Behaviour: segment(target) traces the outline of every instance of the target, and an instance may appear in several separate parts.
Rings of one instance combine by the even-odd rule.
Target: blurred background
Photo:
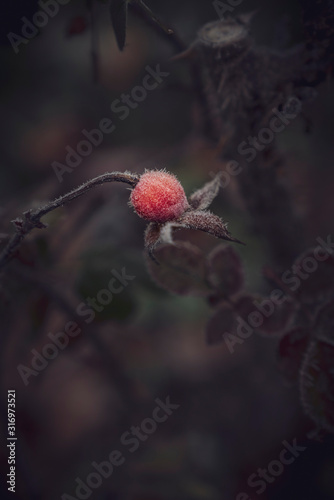
[[[109,184],[93,189],[83,197],[47,215],[48,229],[32,231],[1,276],[1,380],[3,444],[7,435],[7,389],[16,389],[16,498],[24,499],[92,498],[102,500],[229,500],[334,499],[334,439],[328,432],[313,440],[308,436],[316,424],[302,411],[298,383],[286,380],[278,368],[277,339],[253,335],[230,352],[225,343],[206,345],[205,330],[214,308],[202,296],[174,295],[151,279],[142,241],[146,223],[128,207],[129,191],[126,185]],[[14,0],[1,7],[1,199],[0,215],[2,247],[14,230],[10,221],[24,212],[73,189],[81,183],[107,171],[130,171],[139,174],[150,168],[165,168],[177,175],[188,195],[226,166],[214,142],[203,133],[193,74],[187,60],[170,60],[178,53],[177,46],[130,8],[125,48],[119,51],[110,17],[110,2],[55,2],[59,9],[30,39],[22,33],[24,18],[30,21],[41,8],[36,1]],[[333,231],[333,83],[325,77],[316,88],[316,95],[304,104],[303,111],[274,141],[284,161],[279,174],[289,189],[294,209],[303,227],[302,252]],[[263,269],[270,266],[280,272],[290,267],[281,268],[259,229],[255,229],[238,181],[234,179],[214,200],[211,210],[229,222],[229,231],[247,245],[234,247],[242,262],[246,292],[266,294],[273,289],[263,276]],[[301,15],[303,1],[257,1],[245,0],[232,8],[232,17],[255,10],[250,33],[258,46],[284,51],[303,42]],[[219,19],[213,1],[156,0],[147,3],[167,27],[173,28],[187,48],[205,23]],[[152,416],[158,398],[163,401],[168,397],[178,407],[133,453],[120,441],[123,434]],[[285,441],[295,441],[306,449],[259,493],[247,483],[248,477],[278,458]],[[121,273],[123,267],[131,278],[120,293],[94,314],[90,322],[76,311],[78,307],[107,287],[113,270]],[[123,116],[114,102],[142,83],[148,68],[158,67],[169,75]],[[92,463],[106,461],[113,450],[121,450],[125,460],[100,486],[78,496],[76,477],[84,482],[94,470]],[[76,166],[61,170],[70,151],[76,151],[86,132],[98,129],[102,120],[110,119],[115,128],[96,146],[80,155]],[[69,322],[76,322],[79,332],[40,369],[31,363],[55,334],[64,333]],[[219,243],[212,236],[194,231],[179,231],[178,239],[190,241],[207,254]],[[8,450],[4,444],[1,450],[2,498],[10,498],[6,483]],[[22,376],[22,366],[35,371]],[[260,82],[263,70],[254,67]]]

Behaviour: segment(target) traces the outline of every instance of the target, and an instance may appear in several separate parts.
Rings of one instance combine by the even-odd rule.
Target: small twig
[[[94,187],[107,182],[124,182],[134,187],[137,183],[139,179],[139,175],[126,172],[113,172],[104,174],[88,181],[77,188],[49,203],[35,210],[30,209],[23,214],[24,218],[17,218],[12,221],[17,231],[12,237],[0,255],[0,271],[9,262],[20,245],[26,235],[31,232],[33,228],[38,228],[42,229],[47,227],[40,219],[45,215],[59,207],[64,205],[81,196]]]
[[[143,17],[149,21],[150,23],[154,24],[161,30],[166,34],[169,36],[174,34],[174,30],[165,26],[160,19],[158,19],[148,6],[141,0],[132,0],[132,4],[129,5],[133,6],[137,6],[141,13]]]
[[[133,0],[129,5],[134,12],[140,17],[148,24],[152,27],[157,34],[164,37],[169,43],[171,43],[178,52],[184,52],[187,48],[186,46],[176,32],[172,29],[167,27],[159,20],[157,18],[145,4],[139,0]],[[145,8],[142,7],[145,6]]]
[[[170,28],[166,28],[153,14],[149,8],[145,4],[139,0],[134,0],[129,5],[135,13],[151,26],[159,36],[163,36],[177,51],[179,53],[170,60],[178,60],[178,54],[182,59],[189,52],[191,52],[188,47],[183,41],[175,30]],[[203,83],[201,67],[198,57],[189,55],[191,56],[186,58],[188,63],[193,85],[201,111],[202,116],[204,117],[208,114],[207,107],[206,96],[203,87]],[[146,9],[142,8],[145,5]]]

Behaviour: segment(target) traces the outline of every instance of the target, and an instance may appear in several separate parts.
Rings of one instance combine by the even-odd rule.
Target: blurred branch
[[[132,10],[136,15],[144,20],[159,36],[163,36],[178,52],[186,50],[186,46],[175,31],[174,29],[168,28],[159,20],[152,14],[150,10],[146,5],[138,1],[129,4]],[[145,5],[146,9],[143,9],[142,5]]]
[[[168,28],[160,21],[146,4],[141,0],[132,0],[132,4],[130,4],[141,16],[151,24],[164,33],[169,36],[174,34],[174,30],[170,28]]]
[[[20,265],[14,265],[10,270],[11,274],[24,280],[28,283],[37,287],[45,293],[70,319],[75,320],[85,337],[91,344],[103,361],[106,371],[109,375],[112,383],[116,384],[123,400],[126,408],[132,408],[135,396],[135,388],[134,384],[124,371],[122,367],[122,361],[112,353],[99,334],[98,335],[97,329],[90,326],[77,314],[76,309],[75,298],[71,296],[65,296],[63,292],[64,287],[61,289],[51,283],[51,276],[45,276],[45,270],[42,275],[24,266]]]
[[[128,4],[134,12],[140,17],[160,36],[164,37],[166,41],[172,45],[178,54],[170,60],[175,61],[184,58],[184,54],[188,54],[188,46],[183,41],[175,30],[176,29],[168,28],[158,20],[147,6],[140,0],[134,0],[133,2]],[[188,57],[186,61],[189,66],[192,82],[201,111],[202,116],[204,117],[208,114],[207,107],[206,96],[203,89],[204,83],[202,80],[202,72],[201,65],[197,58],[193,57]]]
[[[35,228],[42,229],[48,227],[39,219],[43,216],[59,207],[64,205],[81,196],[94,187],[107,182],[124,182],[134,187],[137,183],[139,179],[139,175],[126,172],[114,172],[101,175],[88,181],[77,188],[49,203],[35,210],[31,209],[23,213],[23,218],[16,218],[13,222],[16,229],[16,234],[10,240],[0,255],[0,271],[9,262],[25,237],[28,234]]]
[[[91,23],[91,56],[92,60],[93,78],[94,83],[98,83],[98,40],[96,27],[95,23],[94,8],[94,4],[93,0],[87,0],[87,7],[89,12]]]

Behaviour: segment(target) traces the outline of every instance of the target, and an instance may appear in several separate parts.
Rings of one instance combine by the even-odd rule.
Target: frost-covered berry
[[[173,220],[181,216],[189,206],[185,193],[181,185],[174,175],[163,171],[147,171],[141,176],[139,181],[131,193],[130,201],[136,212],[139,216],[145,219],[161,223]]]

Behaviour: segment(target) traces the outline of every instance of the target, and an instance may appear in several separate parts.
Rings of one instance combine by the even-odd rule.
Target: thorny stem
[[[16,234],[14,234],[0,255],[0,269],[1,271],[11,259],[25,237],[29,233],[35,228],[42,229],[48,227],[39,219],[43,216],[59,207],[64,205],[81,196],[94,187],[107,182],[123,182],[129,184],[132,188],[139,182],[139,175],[126,172],[113,172],[103,174],[86,182],[77,188],[47,204],[35,210],[30,209],[23,214],[24,218],[17,218],[12,221],[16,229]]]

